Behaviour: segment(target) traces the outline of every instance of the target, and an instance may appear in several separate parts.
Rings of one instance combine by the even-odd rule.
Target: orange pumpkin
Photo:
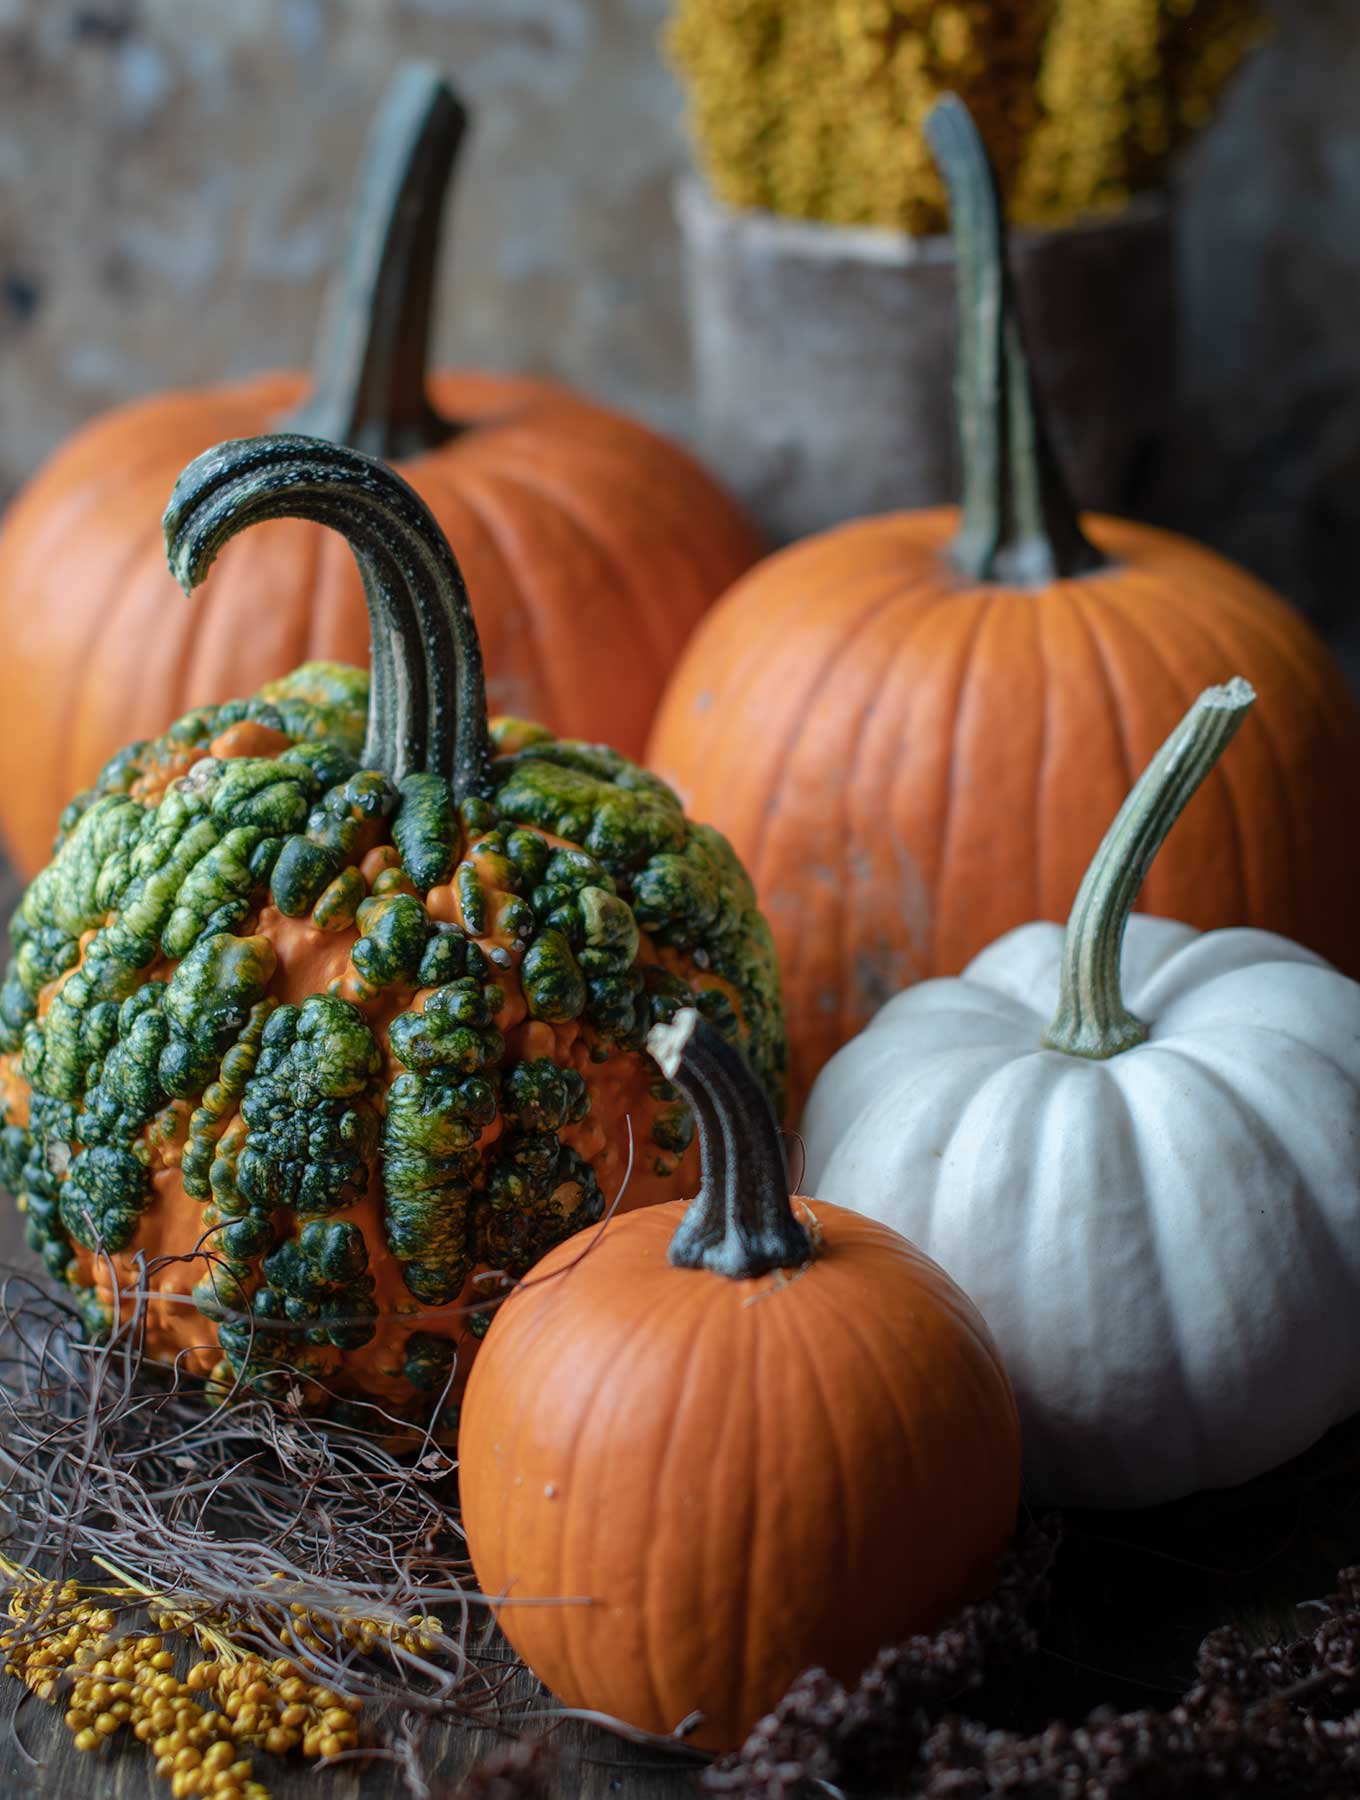
[[[689,1742],[716,1750],[736,1745],[804,1667],[817,1664],[844,1680],[855,1678],[883,1644],[935,1626],[987,1583],[1014,1522],[1019,1492],[1019,1426],[1010,1387],[983,1319],[942,1270],[894,1232],[838,1207],[791,1198],[773,1114],[740,1055],[688,1008],[650,1033],[647,1047],[698,1117],[704,1180],[692,1204],[668,1203],[579,1234],[548,1254],[497,1312],[469,1379],[459,1434],[461,1503],[473,1567],[509,1641],[560,1699],[662,1734],[701,1713]]]
[[[931,117],[930,138],[950,188],[960,276],[960,400],[964,505],[850,523],[781,552],[740,580],[692,638],[658,714],[648,758],[692,811],[727,834],[755,881],[782,959],[796,1096],[893,993],[919,979],[956,973],[988,943],[1027,919],[1063,919],[1088,861],[1125,791],[1200,690],[1241,672],[1261,697],[1232,763],[1210,777],[1148,881],[1141,905],[1204,929],[1252,923],[1299,941],[1360,974],[1353,916],[1360,866],[1360,715],[1324,645],[1284,602],[1217,555],[1161,530],[1104,517],[1076,519],[1037,413],[1006,275],[1004,228],[987,156],[963,106],[946,100]]]
[[[690,458],[641,426],[546,381],[425,369],[440,214],[466,115],[438,71],[417,65],[400,74],[372,134],[347,263],[332,295],[311,379],[287,373],[145,399],[98,418],[58,451],[14,502],[0,539],[0,826],[26,873],[45,863],[61,807],[128,738],[154,736],[187,708],[250,692],[311,656],[366,663],[369,638],[362,592],[345,550],[309,522],[275,523],[225,556],[197,610],[182,607],[165,568],[156,521],[180,467],[218,440],[293,428],[393,461],[418,489],[455,545],[476,597],[493,707],[640,755],[664,679],[705,607],[760,553],[753,527]]]

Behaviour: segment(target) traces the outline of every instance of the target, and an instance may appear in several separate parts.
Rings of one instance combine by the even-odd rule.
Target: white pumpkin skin
[[[1128,922],[1122,964],[1125,1001],[1151,1028],[1149,1040],[1101,1061],[1042,1047],[1058,998],[1064,931],[1051,923],[1023,926],[989,947],[956,979],[927,982],[899,994],[821,1073],[803,1120],[808,1192],[888,1223],[941,1264],[980,1308],[1001,1348],[1022,1412],[1027,1488],[1036,1500],[1119,1508],[1238,1483],[1283,1462],[1360,1408],[1360,987],[1293,942],[1254,929],[1209,932],[1138,914]]]

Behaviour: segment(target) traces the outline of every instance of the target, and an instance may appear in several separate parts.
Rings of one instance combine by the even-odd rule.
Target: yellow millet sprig
[[[407,1621],[395,1623],[356,1616],[343,1622],[338,1632],[343,1641],[364,1656],[372,1656],[382,1642],[393,1643],[414,1654],[427,1653],[437,1648],[443,1632],[443,1625],[436,1615],[413,1614]],[[295,1648],[304,1662],[310,1657],[334,1648],[328,1639],[335,1628],[328,1621],[323,1624],[299,1602],[289,1605],[290,1622],[280,1633],[280,1641]]]
[[[70,1683],[63,1718],[78,1751],[94,1753],[121,1730],[129,1730],[155,1754],[157,1774],[168,1780],[173,1800],[201,1796],[216,1800],[268,1800],[268,1789],[253,1779],[250,1759],[241,1756],[230,1713],[203,1708],[174,1673],[175,1658],[162,1634],[115,1633],[116,1612],[103,1602],[109,1599],[132,1605],[140,1598],[134,1587],[88,1589],[70,1581],[53,1583],[0,1558],[0,1571],[9,1582],[5,1605],[9,1629],[0,1633],[5,1672],[22,1680],[39,1699],[54,1700],[64,1679]]]
[[[271,1659],[232,1643],[232,1620],[161,1600],[100,1557],[116,1584],[98,1588],[51,1582],[0,1557],[0,1574],[9,1582],[5,1601],[8,1629],[0,1632],[4,1670],[45,1701],[57,1698],[66,1681],[64,1719],[77,1749],[93,1753],[124,1728],[150,1749],[158,1775],[169,1781],[173,1800],[268,1800],[267,1788],[253,1778],[249,1751],[327,1759],[360,1747],[359,1701],[314,1678],[313,1657],[335,1650],[337,1638],[366,1657],[388,1642],[418,1655],[436,1648],[443,1630],[437,1616],[418,1614],[398,1623],[356,1616],[336,1624],[281,1596],[259,1595],[261,1612],[276,1612],[280,1638],[294,1654]],[[118,1634],[115,1608],[146,1607],[156,1632]],[[175,1673],[175,1643],[208,1652],[181,1680]]]
[[[843,223],[895,227],[919,234],[946,228],[945,195],[922,135],[923,120],[941,91],[955,91],[968,103],[999,167],[1011,213],[1021,223],[1054,224],[1117,208],[1160,180],[1175,149],[1210,117],[1224,84],[1265,27],[1257,0],[677,0],[667,39],[672,60],[689,90],[691,127],[702,165],[717,194],[730,204]]]
[[[4,1672],[21,1680],[40,1700],[52,1699],[58,1680],[72,1670],[93,1664],[111,1640],[115,1624],[115,1613],[85,1597],[76,1582],[58,1583],[27,1574],[0,1557],[0,1570],[10,1584],[6,1597],[6,1629],[0,1632]]]
[[[232,1740],[282,1756],[298,1750],[307,1759],[328,1758],[359,1747],[358,1703],[324,1685],[310,1682],[299,1664],[287,1658],[267,1659],[250,1652],[231,1661],[219,1656],[200,1662],[188,1671],[186,1690],[205,1693],[217,1704]]]

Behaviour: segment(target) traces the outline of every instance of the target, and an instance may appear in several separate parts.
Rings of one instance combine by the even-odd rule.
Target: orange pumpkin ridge
[[[1030,918],[1064,918],[1086,865],[1129,783],[1201,690],[1241,673],[1261,696],[1230,764],[1212,774],[1148,879],[1141,906],[1202,928],[1250,923],[1305,943],[1353,974],[1360,971],[1350,904],[1360,876],[1360,712],[1322,642],[1287,604],[1215,553],[1159,529],[1105,517],[1077,518],[1049,449],[1008,287],[1003,220],[984,150],[961,106],[941,102],[931,135],[950,188],[960,271],[960,386],[964,504],[848,523],[781,552],[743,576],[707,617],[684,652],[653,726],[648,759],[691,810],[727,835],[752,875],[781,955],[791,1042],[791,1095],[796,1106],[825,1062],[893,993],[918,980],[957,973],[992,940]]]
[[[761,553],[754,527],[691,458],[644,427],[543,380],[426,368],[440,217],[466,118],[439,72],[416,65],[399,73],[370,138],[346,264],[333,284],[310,378],[287,372],[138,401],[95,419],[58,451],[15,499],[0,530],[0,616],[8,652],[0,662],[0,824],[15,860],[30,875],[46,861],[62,808],[129,739],[153,737],[189,709],[250,693],[308,659],[366,664],[370,641],[362,591],[350,559],[314,522],[276,520],[228,549],[195,609],[185,607],[167,572],[155,522],[180,468],[216,442],[288,427],[350,445],[397,465],[454,542],[476,600],[494,710],[539,719],[563,734],[605,741],[638,756],[667,675],[701,613]]]
[[[739,1057],[688,1009],[652,1032],[648,1047],[697,1113],[705,1176],[696,1198],[616,1219],[553,1249],[497,1313],[469,1379],[460,1429],[460,1501],[474,1569],[510,1643],[565,1704],[603,1711],[649,1732],[670,1733],[696,1712],[702,1716],[686,1740],[706,1749],[732,1749],[809,1665],[853,1682],[883,1645],[931,1628],[987,1588],[1014,1522],[1019,1493],[1019,1433],[1014,1399],[986,1325],[949,1277],[897,1234],[844,1209],[791,1197],[773,1117]]]

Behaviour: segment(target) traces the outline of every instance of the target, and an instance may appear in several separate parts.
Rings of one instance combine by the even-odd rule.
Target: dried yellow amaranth
[[[1266,25],[1252,0],[874,0],[678,0],[668,37],[672,59],[689,89],[691,126],[705,174],[727,203],[843,223],[881,225],[927,234],[945,228],[944,194],[922,136],[923,120],[939,93],[954,90],[968,103],[998,164],[1012,215],[1021,223],[1052,224],[1115,209],[1160,179],[1173,152],[1209,118],[1225,83]]]
[[[399,1625],[356,1617],[338,1626],[320,1621],[300,1603],[264,1602],[292,1622],[279,1635],[294,1655],[274,1658],[238,1648],[228,1635],[233,1622],[200,1610],[192,1615],[164,1604],[149,1606],[155,1632],[119,1631],[115,1609],[146,1598],[141,1588],[124,1586],[93,1588],[47,1580],[0,1558],[0,1669],[21,1680],[38,1698],[63,1703],[63,1719],[77,1749],[91,1754],[125,1729],[148,1748],[173,1800],[269,1800],[267,1788],[252,1776],[252,1751],[322,1760],[354,1751],[360,1743],[359,1701],[314,1678],[313,1655],[333,1658],[342,1645],[367,1658],[388,1638],[411,1652],[429,1652],[443,1628],[433,1615],[417,1615]],[[176,1671],[191,1643],[209,1652],[181,1677]]]

